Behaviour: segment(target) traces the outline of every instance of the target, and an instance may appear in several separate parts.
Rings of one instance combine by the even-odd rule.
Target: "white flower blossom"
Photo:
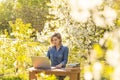
[[[113,73],[113,80],[120,80],[120,65],[117,67],[116,67]]]
[[[76,11],[71,12],[71,16],[72,16],[74,20],[75,18],[75,20],[83,23],[87,21],[90,16],[90,12],[86,10],[80,12]]]
[[[100,14],[94,14],[93,17],[94,21],[97,26],[100,26],[105,27],[105,21],[103,17],[102,18]]]
[[[86,72],[84,75],[84,80],[92,80],[93,76],[91,72]]]
[[[95,64],[94,62],[93,69],[94,80],[101,80],[101,74],[102,68],[102,64],[98,62],[96,62]]]

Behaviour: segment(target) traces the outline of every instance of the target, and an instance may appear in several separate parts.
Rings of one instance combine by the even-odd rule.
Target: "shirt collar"
[[[61,50],[63,46],[63,45],[61,43],[60,48]],[[52,46],[55,48],[56,50],[56,46]]]

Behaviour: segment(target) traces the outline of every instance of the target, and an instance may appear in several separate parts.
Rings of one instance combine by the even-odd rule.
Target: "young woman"
[[[51,37],[51,42],[53,45],[53,46],[49,48],[47,55],[48,57],[51,61],[51,66],[53,67],[60,68],[64,68],[66,66],[68,58],[68,47],[62,45],[62,39],[60,33],[54,33]],[[64,77],[59,76],[59,80],[64,80]]]

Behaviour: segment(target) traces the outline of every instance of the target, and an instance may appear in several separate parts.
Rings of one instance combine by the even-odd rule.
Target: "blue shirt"
[[[51,60],[51,66],[55,66],[61,63],[63,66],[61,67],[65,67],[67,63],[68,59],[68,47],[61,45],[59,50],[57,51],[56,47],[54,46],[49,48],[49,49],[47,53],[48,58]]]

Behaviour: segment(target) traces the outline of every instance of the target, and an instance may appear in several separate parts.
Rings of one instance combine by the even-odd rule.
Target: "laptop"
[[[33,67],[37,69],[50,69],[51,67],[49,59],[46,57],[34,56],[31,57],[32,61]]]

